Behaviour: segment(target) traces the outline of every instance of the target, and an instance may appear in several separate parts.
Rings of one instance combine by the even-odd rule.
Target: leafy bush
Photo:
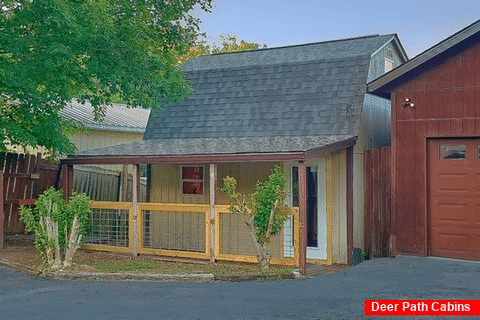
[[[33,233],[35,237],[35,246],[40,251],[43,261],[49,270],[57,270],[62,268],[71,266],[73,256],[81,244],[82,236],[85,235],[90,215],[89,203],[90,199],[84,194],[73,193],[69,201],[65,201],[63,197],[63,191],[51,188],[42,193],[37,200],[35,208],[21,207],[20,211],[22,220],[25,222],[27,231]]]

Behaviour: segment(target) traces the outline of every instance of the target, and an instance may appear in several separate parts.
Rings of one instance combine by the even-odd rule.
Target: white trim
[[[291,216],[285,222],[284,226],[283,253],[284,257],[294,257],[294,243],[292,242],[293,236],[293,221]],[[292,190],[292,166],[298,166],[298,162],[284,162],[284,171],[286,175],[286,188],[287,196],[285,201],[288,206],[292,206],[293,202],[292,199],[293,195]]]
[[[326,162],[325,158],[320,158],[311,165],[307,164],[307,166],[317,166],[317,224],[318,226],[317,239],[318,247],[307,247],[307,259],[327,259],[327,213],[326,206],[327,202],[326,195]]]
[[[317,208],[318,240],[317,238],[318,247],[307,247],[307,259],[327,259],[327,208],[326,189],[327,187],[326,158],[321,158],[307,163],[307,167],[317,166]],[[287,176],[286,190],[288,195],[286,199],[287,205],[293,205],[292,168],[294,166],[298,166],[298,162],[284,162],[284,170]],[[290,237],[284,237],[284,256],[289,257],[293,256],[293,244],[289,241]],[[286,234],[294,227],[291,219],[286,221],[284,228]]]

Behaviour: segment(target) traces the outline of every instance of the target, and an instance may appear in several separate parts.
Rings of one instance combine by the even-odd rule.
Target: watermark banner
[[[480,300],[364,300],[364,315],[367,316],[480,316]]]

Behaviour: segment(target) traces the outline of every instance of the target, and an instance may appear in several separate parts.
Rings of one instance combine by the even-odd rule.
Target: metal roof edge
[[[119,126],[112,125],[98,124],[93,124],[89,123],[84,125],[85,127],[89,129],[102,130],[116,132],[120,132],[139,133],[144,133],[146,128],[137,127]]]
[[[427,62],[466,40],[480,31],[480,20],[477,21],[440,42],[416,56],[410,60],[387,73],[372,81],[367,84],[367,92],[382,96],[389,96],[389,94],[385,95],[378,92],[380,89],[385,87],[392,82],[402,76],[403,76]]]

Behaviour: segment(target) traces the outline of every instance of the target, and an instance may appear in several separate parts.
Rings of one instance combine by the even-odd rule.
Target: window
[[[390,71],[394,68],[394,64],[393,60],[388,59],[390,58],[385,58],[385,73],[389,72]]]
[[[182,166],[181,170],[182,180],[182,195],[203,195],[204,189],[204,166]]]
[[[297,207],[299,206],[299,200],[298,181],[298,167],[294,166],[293,168],[292,166],[292,206]]]
[[[444,160],[447,159],[459,160],[463,160],[465,159],[466,151],[466,145],[441,145],[440,148],[440,159]]]
[[[390,59],[391,60],[393,60],[393,55],[394,57],[393,50],[393,49],[391,45],[388,45],[386,48],[386,57]]]

